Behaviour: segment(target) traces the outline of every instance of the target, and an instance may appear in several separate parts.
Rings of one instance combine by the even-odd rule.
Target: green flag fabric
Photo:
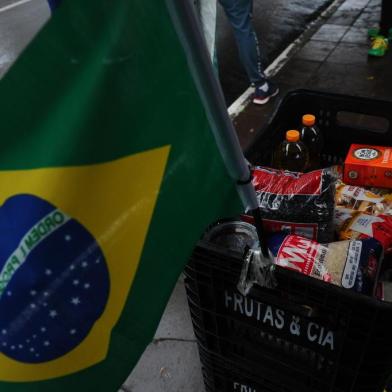
[[[0,167],[0,392],[116,391],[125,380],[153,335],[171,291],[195,243],[206,226],[217,218],[240,211],[240,202],[214,141],[203,104],[190,73],[185,52],[176,32],[165,1],[125,0],[66,0],[40,32],[0,83],[1,150]]]

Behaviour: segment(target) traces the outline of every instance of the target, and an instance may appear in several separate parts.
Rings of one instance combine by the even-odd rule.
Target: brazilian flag
[[[173,287],[196,241],[206,226],[219,217],[240,211],[240,202],[217,149],[203,103],[190,72],[186,53],[169,12],[169,0],[66,0],[0,82],[0,201],[0,390],[5,392],[116,391],[128,375],[152,337]]]

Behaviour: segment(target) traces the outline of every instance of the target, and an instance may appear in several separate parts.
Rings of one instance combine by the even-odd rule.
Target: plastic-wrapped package
[[[348,208],[356,211],[365,212],[375,216],[382,214],[392,215],[392,194],[390,190],[388,191],[381,189],[373,188],[370,190],[360,187],[347,185],[340,181],[338,181],[336,189],[336,206],[344,208]]]
[[[258,167],[253,170],[253,181],[257,194],[264,225],[268,232],[279,232],[283,231],[301,236],[321,242],[329,242],[333,240],[334,230],[333,220],[334,216],[336,182],[338,175],[335,168],[322,169],[303,174]]]
[[[369,214],[358,212],[354,212],[350,218],[347,214],[347,218],[340,227],[339,234],[340,240],[359,239],[374,238],[380,242],[386,252],[391,253],[392,243],[392,217],[388,215],[383,215],[374,216]]]
[[[383,253],[382,245],[377,241],[373,239],[334,242],[327,244],[320,244],[314,241],[298,236],[277,234],[271,237],[269,243],[269,247],[274,257],[274,263],[282,267],[313,277],[317,279],[361,293],[373,296],[381,258]]]

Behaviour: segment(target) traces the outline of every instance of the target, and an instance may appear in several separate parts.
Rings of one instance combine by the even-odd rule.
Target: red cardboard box
[[[386,147],[366,145],[362,145],[352,144],[346,158],[344,166],[344,182],[348,184],[362,186],[373,186],[387,188],[392,188],[392,147]]]

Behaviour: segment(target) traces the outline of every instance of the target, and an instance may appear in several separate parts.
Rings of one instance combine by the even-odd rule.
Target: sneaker
[[[372,39],[371,49],[369,49],[368,54],[370,56],[380,57],[384,56],[388,48],[389,44],[388,39],[382,36],[376,36],[376,37]]]
[[[255,92],[253,98],[253,103],[261,105],[266,104],[270,99],[271,98],[279,94],[279,89],[277,86],[270,82],[266,82],[268,87],[266,91],[264,91],[263,85],[261,86],[256,86],[255,88]]]

